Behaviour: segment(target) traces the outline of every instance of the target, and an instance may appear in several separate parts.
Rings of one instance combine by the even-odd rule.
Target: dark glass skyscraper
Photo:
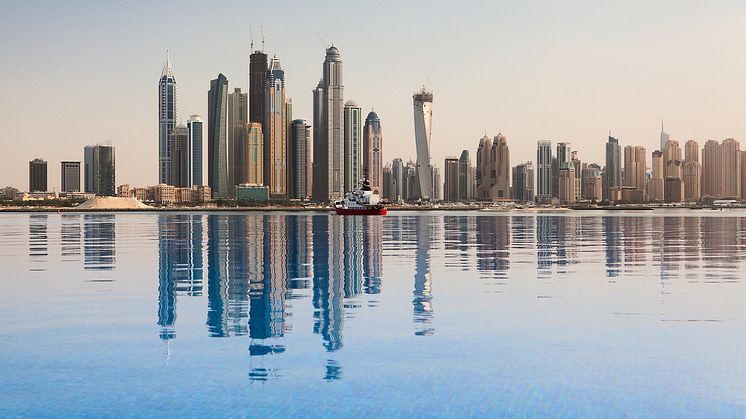
[[[191,116],[187,123],[187,126],[192,155],[191,169],[192,185],[203,186],[203,121],[201,115],[191,115]]]
[[[171,174],[171,158],[170,154],[172,147],[170,143],[171,135],[177,123],[176,90],[176,81],[168,54],[167,59],[162,71],[158,86],[159,92],[159,183],[170,184]]]
[[[37,158],[29,162],[29,192],[47,192],[47,162],[41,159]]]
[[[211,81],[208,96],[208,184],[212,190],[213,198],[226,198],[229,196],[228,191],[228,171],[227,164],[228,160],[226,130],[228,98],[228,79],[221,73],[217,78]]]
[[[191,149],[189,139],[189,133],[187,127],[182,124],[178,124],[175,128],[171,135],[171,144],[172,148],[171,153],[171,180],[170,184],[177,187],[191,187],[191,180],[190,176],[191,168]]]
[[[116,196],[115,171],[115,150],[113,146],[100,144],[93,146],[86,146],[84,152],[85,192],[103,196]]]
[[[80,183],[80,173],[81,163],[78,161],[63,161],[61,164],[61,187],[60,192],[81,192]]]
[[[311,139],[310,135],[311,127],[302,119],[297,119],[292,122],[291,126],[290,141],[288,145],[288,152],[287,191],[289,199],[304,199],[310,196],[310,182],[311,176],[310,157]]]
[[[265,84],[267,76],[268,64],[267,54],[262,51],[254,51],[249,58],[249,121],[264,124]]]
[[[603,199],[609,199],[609,191],[611,188],[621,186],[621,147],[617,139],[609,135],[605,150],[606,162],[603,187]]]

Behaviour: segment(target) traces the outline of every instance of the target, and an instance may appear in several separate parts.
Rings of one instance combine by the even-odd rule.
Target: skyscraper
[[[178,124],[171,134],[170,144],[172,148],[170,153],[171,159],[171,179],[169,184],[178,187],[191,187],[191,149],[189,139],[189,130],[182,124]]]
[[[685,157],[684,159],[685,163],[693,161],[700,162],[699,155],[699,146],[697,141],[690,140],[685,143]]]
[[[507,143],[507,138],[500,133],[493,140],[491,159],[491,163],[492,167],[491,171],[494,179],[494,184],[491,193],[491,199],[496,200],[510,199],[510,178],[511,170],[509,149]]]
[[[537,181],[536,198],[541,202],[549,202],[551,199],[553,194],[552,189],[552,158],[551,141],[538,141],[537,146]]]
[[[313,187],[314,191],[313,196],[315,201],[320,202],[334,201],[339,199],[345,194],[344,187],[344,175],[343,98],[343,64],[338,49],[332,45],[326,51],[326,55],[323,67],[323,77],[314,92],[314,119],[319,119],[315,123],[313,145],[314,152],[313,167],[314,174]]]
[[[606,145],[606,163],[605,167],[603,191],[604,191],[604,199],[609,199],[610,197],[609,191],[612,188],[621,186],[621,147],[617,139],[609,135]]]
[[[217,78],[211,81],[208,96],[208,185],[212,189],[213,198],[229,198],[228,166],[227,133],[228,84],[227,78],[221,73]]]
[[[512,183],[513,199],[519,202],[532,202],[534,199],[534,171],[532,162],[520,163],[512,169]]]
[[[392,186],[391,195],[389,198],[390,202],[399,202],[404,199],[403,191],[404,189],[404,184],[406,176],[405,171],[405,167],[401,158],[397,158],[392,161]]]
[[[433,197],[433,190],[432,179],[433,173],[430,158],[430,145],[431,135],[432,113],[433,94],[428,92],[424,87],[413,95],[414,113],[415,138],[417,157],[416,167],[419,189],[419,197],[424,200],[428,200]]]
[[[724,197],[736,199],[740,199],[741,185],[741,152],[739,142],[732,138],[729,138],[722,141],[723,157],[723,161],[724,193]]]
[[[652,202],[662,202],[665,197],[665,169],[663,161],[663,152],[657,150],[652,153],[651,167],[652,171],[651,179],[647,183],[647,190],[648,200]]]
[[[290,141],[288,145],[288,152],[287,193],[289,199],[305,199],[309,197],[311,192],[309,186],[311,175],[310,165],[311,129],[304,119],[297,119],[292,121],[291,128]]]
[[[247,150],[246,165],[247,176],[246,183],[257,185],[263,185],[263,161],[264,157],[263,150],[263,138],[262,125],[257,122],[251,122],[246,127]]]
[[[483,201],[490,200],[491,198],[492,185],[494,185],[494,179],[492,175],[492,140],[486,135],[480,139],[477,154],[477,161],[475,177],[476,183],[476,198]]]
[[[454,156],[446,156],[444,162],[444,173],[443,196],[443,202],[457,202],[460,200],[459,183],[459,160]]]
[[[575,172],[574,165],[565,161],[559,171],[559,187],[558,196],[561,204],[571,204],[576,201]]]
[[[61,164],[61,185],[60,192],[80,192],[81,190],[80,174],[81,168],[81,161],[63,161]]]
[[[684,195],[686,202],[695,202],[699,200],[701,195],[701,166],[699,162],[694,160],[685,162],[683,167]]]
[[[661,119],[661,123],[660,144],[660,151],[662,151],[666,150],[669,139],[669,134],[664,131],[663,123],[663,119]]]
[[[170,183],[171,175],[171,157],[169,153],[172,149],[170,142],[171,134],[175,127],[177,122],[177,87],[173,69],[170,62],[170,58],[167,51],[167,56],[158,85],[159,93],[159,183],[166,184]]]
[[[645,148],[640,146],[626,146],[624,149],[624,171],[625,175],[624,180],[624,186],[632,188],[638,191],[644,191],[646,182],[646,163]]]
[[[463,150],[458,160],[459,168],[458,174],[459,188],[459,201],[467,201],[472,199],[473,184],[474,180],[472,177],[473,169],[468,150]]]
[[[115,148],[110,145],[100,144],[93,146],[86,146],[84,149],[84,170],[85,176],[84,180],[85,186],[85,192],[103,196],[116,196],[115,167]]]
[[[279,59],[275,55],[271,61],[265,84],[265,97],[263,130],[264,140],[264,184],[269,187],[270,196],[277,198],[284,198],[287,194],[287,130],[288,124],[286,110],[285,74]]]
[[[47,168],[47,161],[38,158],[36,158],[29,162],[29,192],[47,192],[48,181]]]
[[[264,124],[265,84],[267,76],[268,64],[267,54],[262,51],[255,50],[249,57],[249,121]]]
[[[373,110],[366,116],[365,125],[363,131],[363,171],[362,176],[367,178],[370,182],[373,193],[383,194],[383,177],[382,173],[383,161],[383,136],[379,117]]]
[[[442,187],[441,174],[440,170],[437,166],[433,166],[432,174],[432,180],[433,192],[431,198],[432,200],[437,201],[442,200]]]
[[[359,105],[355,102],[351,100],[345,103],[344,112],[344,190],[349,191],[353,190],[359,186],[362,179],[362,121],[362,111]]]
[[[203,120],[201,115],[190,115],[187,126],[192,156],[191,169],[192,185],[203,186]]]
[[[246,125],[248,122],[248,93],[242,93],[241,88],[234,88],[234,92],[228,95],[227,120],[227,139],[228,161],[228,196],[232,198],[235,197],[235,186],[242,183],[246,183],[246,155],[247,157]]]

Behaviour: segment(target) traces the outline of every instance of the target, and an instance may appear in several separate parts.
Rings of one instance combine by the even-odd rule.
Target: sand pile
[[[109,209],[113,210],[120,209],[147,209],[152,207],[144,204],[136,198],[128,197],[96,197],[89,199],[78,206],[79,209]]]

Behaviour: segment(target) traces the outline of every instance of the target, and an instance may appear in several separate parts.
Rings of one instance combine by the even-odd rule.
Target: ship
[[[344,199],[335,203],[335,210],[338,215],[387,215],[387,209],[380,201],[379,195],[373,192],[371,188],[370,183],[367,179],[364,179],[360,187],[354,191],[348,192]]]

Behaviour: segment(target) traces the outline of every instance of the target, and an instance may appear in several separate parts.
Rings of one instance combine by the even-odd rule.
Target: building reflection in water
[[[506,276],[506,272],[509,268],[510,264],[509,260],[511,233],[510,225],[511,217],[499,215],[500,216],[477,216],[476,223],[477,261],[477,270],[482,272],[482,274],[488,273],[492,276],[501,278]]]
[[[379,294],[381,291],[382,283],[383,267],[382,263],[383,259],[383,221],[381,217],[362,217],[363,239],[363,266],[364,292],[367,294]]]
[[[48,232],[48,214],[30,214],[28,219],[29,231],[29,239],[28,250],[30,261],[33,264],[32,271],[43,271],[47,269],[44,266],[47,260],[49,243]]]
[[[115,242],[116,234],[115,232],[116,214],[84,214],[83,219],[83,237],[84,259],[84,269],[89,270],[111,270],[115,268],[116,259]]]
[[[61,261],[78,261],[81,254],[81,215],[74,213],[61,213],[60,236],[60,241]]]
[[[434,329],[431,324],[433,315],[431,278],[430,265],[430,249],[432,238],[432,217],[424,216],[413,218],[416,237],[415,258],[414,288],[413,295],[413,318],[415,325],[415,335],[420,336],[428,336],[434,334]]]
[[[331,352],[342,348],[342,339],[341,335],[343,316],[344,276],[344,234],[343,230],[345,219],[351,217],[333,217],[326,215],[314,215],[313,220],[313,283],[314,333],[321,334],[326,350]]]
[[[175,337],[174,325],[176,320],[176,295],[199,296],[203,293],[202,233],[202,215],[169,214],[158,217],[158,231],[159,235],[158,250],[159,265],[158,310],[158,324],[161,328],[160,335],[161,339],[167,340]]]

